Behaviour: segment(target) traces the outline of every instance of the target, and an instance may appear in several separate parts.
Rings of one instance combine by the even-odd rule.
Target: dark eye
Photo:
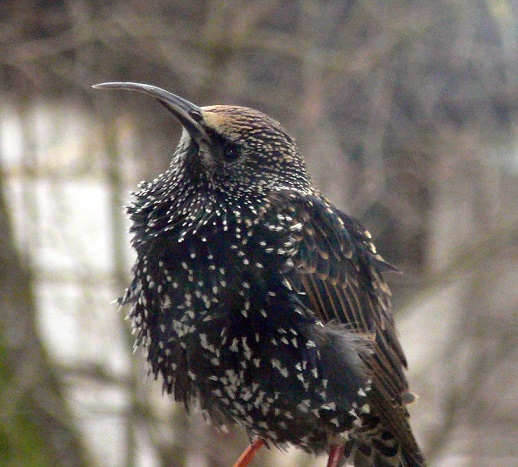
[[[203,116],[200,111],[196,110],[191,110],[190,112],[189,110],[189,115],[197,122],[199,123],[203,121]]]
[[[230,143],[228,143],[224,145],[224,154],[223,154],[226,160],[230,161],[234,161],[238,159],[240,154],[239,153],[238,149],[235,144]]]

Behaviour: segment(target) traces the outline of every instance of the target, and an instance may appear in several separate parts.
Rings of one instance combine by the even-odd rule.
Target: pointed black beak
[[[210,139],[203,125],[204,118],[201,108],[181,97],[155,86],[145,84],[129,82],[109,82],[91,86],[96,89],[105,89],[126,90],[138,92],[148,95],[156,99],[174,115],[197,143],[209,143]]]

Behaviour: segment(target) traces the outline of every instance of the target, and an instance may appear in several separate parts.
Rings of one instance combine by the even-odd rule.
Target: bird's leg
[[[340,445],[335,445],[331,446],[328,460],[327,467],[339,467],[342,458],[345,450],[345,446],[342,444]]]
[[[266,443],[261,437],[256,437],[247,448],[239,458],[236,462],[233,467],[244,467],[248,466],[255,456],[259,449]]]

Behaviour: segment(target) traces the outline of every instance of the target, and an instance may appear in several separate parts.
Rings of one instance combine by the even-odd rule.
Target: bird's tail
[[[352,436],[346,448],[346,452],[349,464],[355,467],[422,467],[426,465],[424,458],[416,442],[414,442],[409,445],[403,443],[389,431],[385,429],[379,421],[373,417],[368,426],[363,425],[360,432]]]

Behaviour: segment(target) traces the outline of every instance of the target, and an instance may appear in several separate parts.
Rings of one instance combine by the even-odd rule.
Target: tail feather
[[[422,467],[426,465],[423,456],[416,442],[411,446],[403,445],[398,438],[394,436],[382,426],[378,419],[373,416],[370,420],[363,424],[360,429],[351,434],[349,441],[346,446],[346,450],[347,462],[354,467]]]

